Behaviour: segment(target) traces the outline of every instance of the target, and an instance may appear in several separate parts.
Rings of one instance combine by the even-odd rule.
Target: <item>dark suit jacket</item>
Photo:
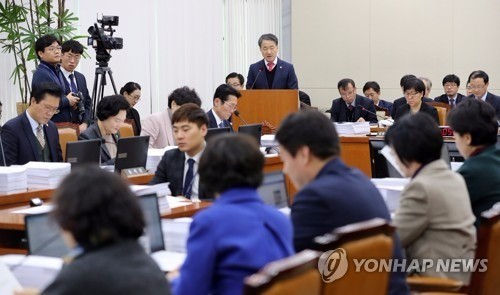
[[[44,82],[51,82],[55,83],[60,86],[63,91],[63,95],[61,97],[59,107],[59,113],[52,115],[54,116],[50,119],[54,122],[74,122],[76,118],[74,113],[66,96],[66,86],[65,79],[63,75],[60,70],[60,66],[58,64],[55,68],[56,70],[56,74],[52,69],[55,67],[42,61],[33,75],[32,84],[32,89],[36,87],[40,84]]]
[[[89,127],[91,123],[92,111],[92,99],[89,94],[88,90],[85,76],[79,72],[75,71],[74,72],[77,87],[79,92],[82,92],[83,98],[83,103],[85,108],[85,112],[81,119],[81,122],[76,123],[87,123]],[[62,77],[65,84],[65,95],[69,94],[71,92],[71,88],[67,80],[63,75]],[[77,111],[70,108],[70,110],[73,114],[72,113],[72,118],[78,119],[79,115]]]
[[[393,119],[396,118],[398,109],[402,106],[407,104],[405,97],[402,97],[397,99],[393,102],[392,113],[391,111],[391,116]],[[423,97],[422,100],[424,102],[432,102],[433,100],[429,98],[425,97]]]
[[[174,149],[166,151],[159,164],[153,178],[150,182],[150,184],[155,184],[160,183],[169,182],[169,187],[173,196],[179,196],[183,195],[184,176],[185,154],[177,148],[178,149]],[[211,199],[204,190],[202,183],[199,183],[198,190],[199,190],[198,194],[200,199]]]
[[[141,123],[140,116],[137,110],[132,107],[130,107],[127,111],[126,118],[129,119],[133,120],[135,125],[134,131],[134,135],[137,136],[139,136],[141,131]]]
[[[498,120],[500,120],[500,96],[495,95],[489,92],[487,92],[486,101],[488,103],[494,107],[496,113],[497,119]],[[475,98],[474,94],[468,97],[471,98]]]
[[[247,79],[246,89],[298,89],[298,82],[293,65],[282,60],[278,58],[277,61],[276,70],[273,82],[273,85],[269,86],[267,81],[266,74],[267,69],[264,59],[251,65],[249,68]]]
[[[335,158],[326,164],[312,181],[296,194],[291,210],[291,217],[294,228],[294,245],[297,252],[306,249],[314,249],[313,238],[330,232],[336,228],[353,223],[379,217],[390,221],[391,217],[383,199],[378,190],[365,175],[355,168],[351,168],[344,164],[340,158]],[[402,273],[391,273],[389,294],[409,294],[406,284],[406,275]],[[401,260],[403,253],[399,241],[395,235],[395,241],[393,257]]]
[[[212,109],[208,111],[207,114],[209,120],[209,124],[208,128],[219,128],[218,124],[217,123],[216,119],[213,113],[213,111]],[[228,120],[223,120],[230,129],[231,132],[234,132],[232,125]]]
[[[5,159],[8,165],[22,165],[32,161],[44,161],[39,156],[37,144],[37,138],[33,132],[29,121],[25,111],[24,113],[8,121],[2,128],[2,138],[5,154]],[[62,152],[60,147],[58,130],[54,123],[50,121],[43,127],[46,139],[46,143],[49,149],[52,162],[62,162]]]
[[[436,108],[433,107],[424,102],[422,102],[419,112],[422,112],[427,114],[431,116],[436,122],[439,126],[439,117]],[[405,115],[410,113],[410,105],[406,104],[399,107],[397,111],[396,115],[397,116],[392,119],[396,120],[404,116]]]
[[[443,95],[434,98],[435,103],[436,102],[440,102],[444,103],[449,104],[449,99],[447,95],[445,94],[441,94]],[[455,105],[461,102],[466,96],[463,95],[459,93],[458,92],[457,97],[455,103]]]
[[[354,118],[353,122],[356,122],[361,116],[367,121],[371,123],[375,123],[378,121],[375,112],[376,112],[373,101],[367,98],[360,95],[356,95],[355,101]],[[337,99],[333,100],[332,105],[330,112],[332,122],[347,122],[347,113],[348,109],[345,102],[341,97]],[[363,107],[374,114],[371,114],[365,110],[360,107]]]
[[[98,126],[97,122],[90,126],[84,131],[80,133],[79,138],[79,140],[83,140],[100,139],[102,140],[102,136]],[[101,154],[100,152],[101,159],[101,163],[104,164],[109,165],[113,165],[115,161],[115,158],[111,158],[109,151],[106,146],[105,143],[101,143]],[[119,133],[117,133],[113,138],[115,142],[116,144],[119,138]]]
[[[389,114],[391,114],[392,113],[393,103],[383,100],[379,100],[379,105],[377,106],[388,109]]]
[[[146,254],[144,250],[136,241],[129,240],[125,240],[114,244],[102,247],[92,251],[85,252],[63,268],[56,278],[42,293],[47,295],[70,294],[78,295],[83,294],[148,294],[167,295],[171,294],[168,282],[156,263]]]

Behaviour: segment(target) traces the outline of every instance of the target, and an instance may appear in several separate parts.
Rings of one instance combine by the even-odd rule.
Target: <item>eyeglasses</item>
[[[63,55],[69,60],[79,61],[81,57],[81,55],[65,54],[67,55]]]
[[[52,52],[57,50],[60,51],[62,50],[62,47],[60,46],[48,46],[50,47],[46,47],[46,49]]]
[[[138,95],[134,95],[136,96],[131,96],[131,98],[135,101],[139,101],[141,97]]]
[[[459,86],[455,83],[446,83],[442,86],[444,86],[444,88],[451,88]]]
[[[408,93],[410,92],[405,92],[404,95],[406,97],[414,97],[418,95],[420,93],[418,92],[414,92]]]
[[[41,103],[39,103],[44,109],[46,113],[59,113],[59,111],[58,107],[52,107],[48,105]]]
[[[237,104],[231,103],[229,103],[225,101],[223,101],[223,105],[224,104],[228,105],[231,110],[236,110],[237,108]]]
[[[241,84],[239,83],[228,83],[228,85],[233,87],[236,88],[241,86]]]
[[[481,90],[487,85],[478,85],[476,86],[471,85],[467,86],[467,89],[472,90]]]

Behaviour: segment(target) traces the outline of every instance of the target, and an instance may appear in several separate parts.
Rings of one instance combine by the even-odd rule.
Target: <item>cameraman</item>
[[[70,100],[71,109],[68,110],[72,112],[72,122],[80,124],[80,132],[84,131],[90,124],[91,114],[91,106],[92,102],[88,91],[85,76],[81,73],[74,70],[78,65],[84,49],[82,45],[78,41],[72,40],[68,40],[62,44],[61,71],[64,77],[65,88],[65,92],[67,95],[71,93],[77,94],[78,92],[82,93],[81,97],[73,96],[76,97],[75,102]]]

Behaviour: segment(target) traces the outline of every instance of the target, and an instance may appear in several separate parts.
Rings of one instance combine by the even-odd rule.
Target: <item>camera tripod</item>
[[[107,85],[106,74],[109,75],[110,81],[111,81],[115,96],[117,93],[118,95],[113,77],[111,68],[107,66],[98,66],[95,71],[95,76],[93,88],[92,93],[92,121],[95,121],[96,109],[98,102],[103,98],[105,85]]]

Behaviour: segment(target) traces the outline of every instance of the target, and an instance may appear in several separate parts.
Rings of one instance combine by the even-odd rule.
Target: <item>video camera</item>
[[[94,26],[89,27],[88,32],[90,35],[88,38],[88,46],[92,46],[96,52],[96,56],[97,64],[101,67],[107,67],[109,61],[111,57],[109,52],[113,49],[123,49],[123,39],[118,37],[113,37],[114,30],[112,26],[118,26],[119,22],[119,16],[104,16],[103,14],[102,18],[96,21],[101,24],[100,28],[97,23],[94,23]],[[109,31],[109,35],[105,34]]]

